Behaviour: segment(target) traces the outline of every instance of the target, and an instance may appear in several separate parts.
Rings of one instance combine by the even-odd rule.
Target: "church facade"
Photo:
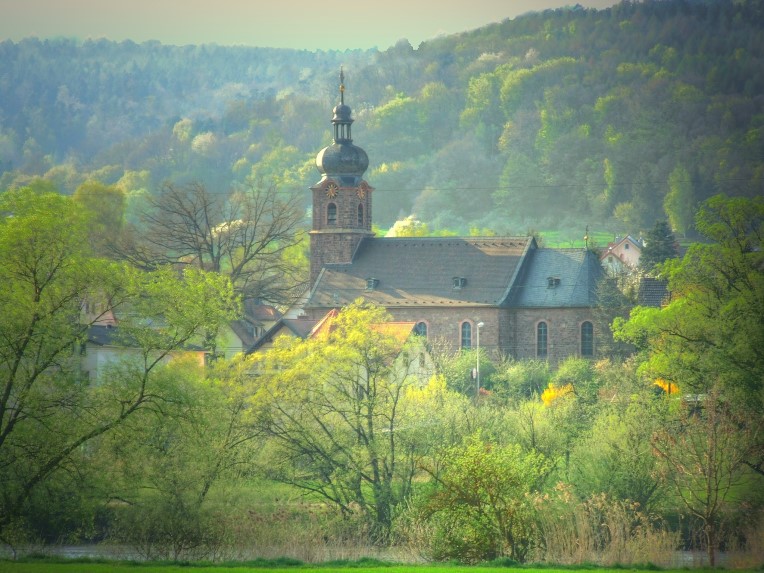
[[[492,354],[518,358],[540,358],[555,364],[567,356],[593,357],[597,353],[593,311],[596,301],[596,286],[602,272],[597,255],[585,249],[541,249],[532,237],[376,238],[372,231],[372,200],[375,190],[363,177],[368,165],[368,155],[351,141],[352,109],[344,103],[344,76],[340,74],[340,102],[333,111],[334,142],[319,152],[315,161],[322,178],[312,187],[311,274],[311,288],[303,311],[314,320],[359,298],[384,306],[396,321],[415,321],[418,334],[454,350],[479,347]]]

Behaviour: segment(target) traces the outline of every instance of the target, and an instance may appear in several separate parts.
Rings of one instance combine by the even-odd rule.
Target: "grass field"
[[[660,569],[653,566],[612,568],[592,566],[549,567],[515,566],[512,562],[471,566],[451,564],[393,564],[366,558],[355,561],[341,561],[318,564],[305,564],[299,561],[290,559],[260,560],[244,563],[209,564],[203,563],[150,563],[130,561],[114,561],[50,558],[17,560],[0,560],[0,573],[117,573],[124,572],[147,573],[187,573],[192,570],[201,573],[243,573],[247,572],[282,573],[325,573],[333,571],[344,571],[355,573],[504,573],[514,570],[526,573],[570,573],[574,571],[592,571],[598,573],[622,573],[630,571],[659,571],[667,573],[677,573],[691,571],[703,571],[703,569]],[[736,569],[741,572],[746,570]]]
[[[297,565],[280,567],[276,565],[253,566],[235,565],[224,566],[180,565],[167,565],[145,564],[130,562],[97,563],[76,561],[68,562],[22,562],[0,561],[0,573],[110,573],[114,572],[157,573],[187,573],[192,570],[201,573],[235,573],[256,572],[279,573],[326,573],[332,571],[347,571],[355,573],[506,573],[513,569],[508,567],[447,565],[365,565],[361,563],[345,563],[334,566],[330,563],[319,565]],[[517,568],[525,573],[569,573],[575,569],[538,568]],[[623,573],[627,571],[643,571],[647,570],[621,568],[617,569],[595,568],[596,573]],[[660,570],[668,573],[687,572],[687,568],[680,570]]]

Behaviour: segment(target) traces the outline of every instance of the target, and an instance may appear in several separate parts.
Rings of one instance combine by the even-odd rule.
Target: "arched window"
[[[414,332],[417,335],[426,337],[428,328],[426,323],[422,321],[420,321],[415,325]]]
[[[470,322],[465,321],[461,324],[461,328],[460,330],[461,334],[460,347],[463,349],[471,349],[471,326],[472,326]]]
[[[364,214],[363,205],[359,203],[357,212],[358,214],[358,226],[363,228],[364,224]]]
[[[333,203],[329,203],[327,206],[327,224],[333,226],[337,225],[337,206]]]
[[[594,353],[593,350],[594,343],[593,328],[593,323],[586,321],[581,324],[581,338],[580,336],[581,347],[580,351],[582,357],[592,357]]]
[[[537,324],[536,333],[536,356],[540,358],[546,358],[548,354],[548,327],[547,323],[542,321]]]

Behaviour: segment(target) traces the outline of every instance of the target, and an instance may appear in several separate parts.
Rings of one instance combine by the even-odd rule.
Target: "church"
[[[597,349],[593,309],[596,303],[596,286],[603,272],[597,256],[587,249],[540,248],[533,237],[461,237],[401,238],[375,237],[372,228],[374,189],[363,177],[369,163],[367,152],[353,144],[351,108],[345,103],[344,74],[340,73],[339,103],[333,110],[333,143],[317,153],[316,166],[322,177],[312,188],[312,228],[310,232],[310,290],[302,310],[310,320],[318,320],[329,311],[361,298],[386,308],[395,321],[414,321],[417,333],[452,350],[480,348],[492,355],[522,359],[535,358],[547,360],[553,365],[568,356],[595,357]]]

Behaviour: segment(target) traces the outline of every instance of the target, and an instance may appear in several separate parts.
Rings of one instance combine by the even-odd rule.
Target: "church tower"
[[[313,220],[310,238],[311,286],[313,286],[323,266],[327,264],[351,262],[355,250],[364,238],[374,236],[371,230],[372,202],[372,189],[362,177],[368,166],[368,157],[365,151],[352,143],[351,130],[351,108],[344,103],[344,73],[340,69],[340,102],[333,110],[334,143],[318,152],[316,159],[316,166],[322,177],[312,188]]]

